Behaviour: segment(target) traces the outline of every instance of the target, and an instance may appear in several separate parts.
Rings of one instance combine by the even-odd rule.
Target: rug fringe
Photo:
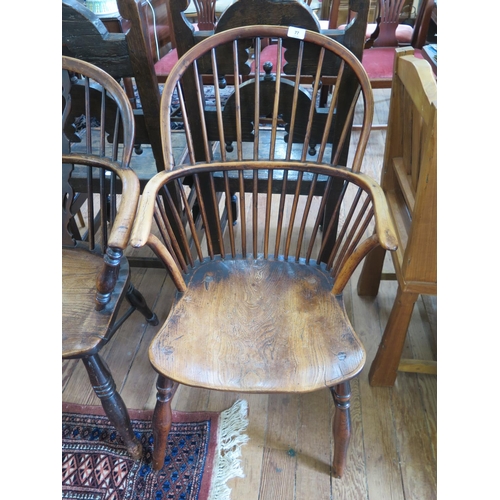
[[[208,500],[230,500],[231,489],[226,484],[229,479],[236,477],[244,477],[240,459],[241,455],[241,446],[248,442],[249,438],[244,432],[248,425],[248,403],[244,400],[239,400],[234,403],[232,407],[221,413],[216,454],[214,468]]]

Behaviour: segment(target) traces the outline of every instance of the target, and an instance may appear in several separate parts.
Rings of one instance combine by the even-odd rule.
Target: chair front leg
[[[174,395],[177,385],[169,378],[159,375],[157,381],[157,400],[154,411],[152,424],[153,430],[153,470],[159,470],[163,467],[166,453],[168,437],[171,428],[172,418],[171,401]]]
[[[350,405],[350,384],[348,381],[331,388],[330,389],[336,406],[333,425],[334,447],[334,456],[332,468],[332,473],[334,477],[341,478],[344,472],[347,456],[347,452],[351,434]]]
[[[128,411],[124,402],[120,395],[116,390],[116,386],[108,367],[98,354],[83,358],[81,358],[87,371],[92,386],[96,394],[99,398],[106,414],[111,423],[123,439],[130,455],[134,460],[138,460],[142,458],[142,445],[136,437],[133,431]]]

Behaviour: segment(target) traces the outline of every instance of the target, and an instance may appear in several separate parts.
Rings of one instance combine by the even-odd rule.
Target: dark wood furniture
[[[358,294],[363,295],[377,295],[381,279],[395,278],[398,282],[397,295],[388,320],[381,343],[371,367],[369,377],[372,386],[393,386],[398,370],[425,373],[436,373],[437,367],[436,362],[416,360],[400,360],[414,304],[420,294],[436,295],[437,290],[437,87],[429,63],[414,56],[413,49],[396,49],[396,60],[381,184],[387,196],[391,215],[397,228],[398,250],[391,254],[396,276],[381,275],[385,253],[384,249],[375,249],[365,260],[358,285]]]
[[[115,80],[100,69],[85,62],[62,56],[62,87],[63,107],[62,150],[62,355],[63,359],[81,359],[87,371],[94,391],[100,399],[107,416],[122,438],[129,453],[135,459],[142,459],[142,447],[134,434],[126,406],[116,389],[112,375],[99,353],[121,325],[136,309],[143,314],[147,322],[153,325],[159,324],[156,315],[150,310],[141,294],[130,282],[129,264],[123,254],[128,242],[139,198],[139,180],[129,166],[134,137],[134,118],[127,96]],[[105,122],[115,124],[111,133],[123,136],[121,152],[106,142]],[[72,181],[77,172],[86,178],[86,192],[82,193],[75,190]],[[71,143],[76,143],[79,137],[84,137],[84,152],[78,153],[71,152]],[[129,309],[119,318],[118,313],[124,298],[130,303]],[[96,94],[100,96],[99,105],[95,106],[97,101]],[[121,198],[117,209],[117,193]],[[81,96],[84,102],[80,107]]]
[[[163,463],[171,419],[170,403],[177,384],[240,392],[307,392],[329,387],[335,400],[333,473],[337,478],[343,475],[350,433],[349,382],[363,367],[366,354],[348,319],[341,292],[358,264],[373,247],[395,250],[395,235],[383,192],[373,179],[359,172],[367,144],[373,116],[373,97],[369,82],[358,59],[342,45],[316,32],[261,25],[220,31],[195,46],[168,79],[162,95],[162,135],[168,168],[150,181],[144,190],[131,239],[132,247],[149,246],[166,266],[178,290],[168,318],[150,346],[150,359],[158,375],[158,397],[154,415],[154,469],[159,469]],[[353,110],[357,102],[363,125],[350,168],[337,166],[342,144],[335,145],[331,164],[327,149],[344,78],[357,91],[347,106]],[[248,48],[253,47],[258,67],[262,40],[270,39],[287,49],[287,62],[297,68],[293,80],[282,81],[280,66],[272,79],[265,76],[241,82],[239,67],[250,63]],[[175,165],[172,152],[179,133],[172,134],[168,113],[174,93],[181,99],[189,164]],[[320,75],[336,75],[336,87],[325,109],[317,111]],[[205,89],[201,75],[208,70],[213,68],[215,102],[208,108],[202,98]],[[325,220],[324,211],[333,182],[340,181],[343,187],[331,217]],[[184,77],[193,71],[198,107],[187,110],[188,97],[184,91]],[[233,73],[234,91],[221,105],[219,77]],[[303,67],[317,69],[311,94],[300,85]],[[165,187],[174,185],[180,192],[182,202],[171,216],[166,216],[166,207],[175,207]],[[232,152],[220,147],[212,152],[211,134],[218,136],[218,145],[224,145],[228,136],[235,142]],[[232,225],[231,198],[235,192],[240,206],[239,224]],[[308,141],[318,134],[317,155],[311,159],[307,157]],[[336,243],[323,264],[319,261],[331,233]],[[190,195],[194,192],[199,205],[199,217],[193,215]],[[215,129],[207,130],[205,117],[209,112],[215,116]],[[256,126],[264,115],[269,118],[266,129]],[[201,145],[194,140],[194,130],[201,130]],[[342,136],[346,137],[351,121],[345,120]],[[307,138],[294,145],[296,131]],[[377,228],[372,236],[364,237],[369,226]],[[277,142],[286,134],[289,140]]]
[[[183,13],[187,7],[187,3],[175,0],[168,0],[172,26],[177,48],[179,55],[183,55],[198,42],[216,33],[235,27],[260,24],[294,26],[319,32],[320,30],[326,35],[340,42],[360,58],[364,45],[364,38],[370,2],[369,0],[350,0],[350,10],[356,13],[356,20],[347,30],[321,30],[319,20],[305,2],[294,0],[239,0],[235,2],[222,13],[215,28],[207,31],[195,30],[186,18]]]
[[[135,156],[132,165],[143,184],[155,173],[164,169],[164,163],[161,147],[159,109],[160,93],[154,67],[149,39],[146,35],[148,31],[145,10],[140,6],[141,0],[129,2],[118,2],[121,18],[129,20],[131,28],[125,33],[110,33],[99,18],[77,0],[62,0],[62,54],[95,64],[116,79],[133,78],[140,102],[134,111],[136,132],[135,141],[139,144],[150,144],[156,165],[144,165],[141,171],[135,165]]]
[[[363,65],[368,74],[373,88],[391,88],[395,54],[395,49],[399,46],[408,44],[401,43],[396,35],[396,30],[399,25],[399,14],[404,4],[404,0],[381,0],[381,7],[386,12],[379,22],[379,27],[368,40],[362,56]],[[421,0],[409,46],[414,48],[414,57],[423,58],[421,50],[426,41],[429,24],[435,0]]]

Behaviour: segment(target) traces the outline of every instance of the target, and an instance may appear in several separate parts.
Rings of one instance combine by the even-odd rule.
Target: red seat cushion
[[[168,76],[174,66],[178,60],[177,49],[173,49],[170,51],[158,61],[154,65],[155,72],[157,76],[163,75],[164,76]]]
[[[396,30],[396,38],[399,43],[410,44],[412,38],[413,32],[413,28],[409,25],[403,24],[399,24]],[[377,27],[377,23],[368,23],[367,26],[365,35],[367,39],[370,37]],[[338,25],[338,29],[345,29],[346,24]]]
[[[363,58],[362,63],[370,79],[392,79],[393,75],[393,68],[395,53],[395,47],[374,47],[363,51]],[[414,56],[422,59],[423,57],[420,50],[414,49]]]
[[[260,72],[264,73],[263,66],[265,62],[272,62],[272,72],[275,73],[277,64],[277,50],[278,48],[276,44],[270,44],[263,48],[260,55]],[[284,55],[285,49],[282,47],[282,69],[286,62]],[[255,62],[256,61],[252,60],[251,67],[251,73],[255,73]]]

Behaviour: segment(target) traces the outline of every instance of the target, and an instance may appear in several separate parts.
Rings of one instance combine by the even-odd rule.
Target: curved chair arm
[[[382,246],[386,250],[395,251],[398,246],[396,232],[390,213],[388,204],[383,190],[379,184],[368,175],[360,173],[354,173],[353,175],[364,182],[358,184],[369,192],[372,200],[375,220],[375,232],[369,237],[362,241],[344,262],[338,272],[332,292],[335,295],[341,294],[348,281],[363,258],[372,250],[378,246]]]
[[[125,249],[129,240],[139,200],[140,192],[139,180],[134,171],[129,168],[121,167],[118,163],[103,157],[101,158],[91,155],[71,153],[62,155],[62,163],[71,163],[100,168],[106,168],[116,173],[122,184],[121,202],[117,212],[115,221],[111,229],[110,235],[108,239],[108,246],[114,248]]]
[[[144,188],[140,201],[130,240],[131,245],[136,248],[142,247],[148,243],[151,231],[153,219],[156,200],[157,195],[162,186],[166,184],[172,174],[176,174],[177,170],[169,170],[158,173],[150,179]]]

